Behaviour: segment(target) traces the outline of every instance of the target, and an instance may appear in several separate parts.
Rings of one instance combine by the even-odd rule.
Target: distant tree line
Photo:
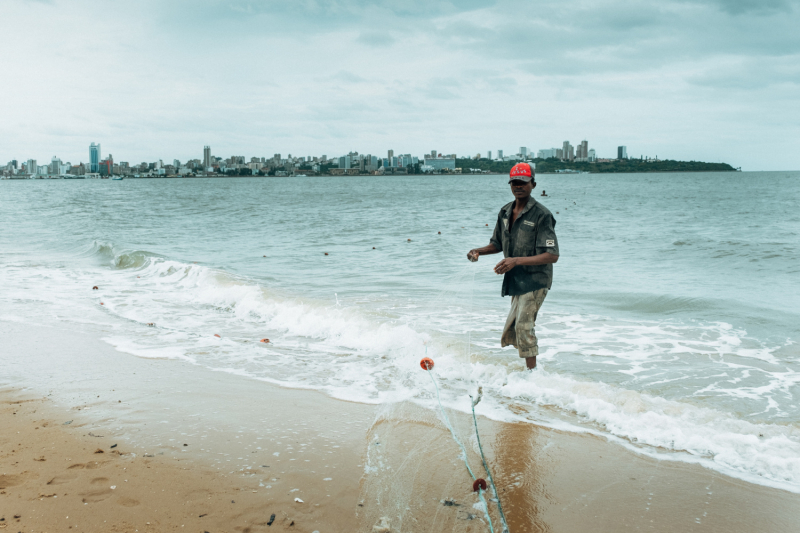
[[[556,158],[537,158],[531,161],[536,164],[536,173],[551,173],[561,170],[573,170],[593,173],[662,172],[717,171],[734,171],[737,169],[726,163],[710,163],[691,161],[682,161],[668,160],[650,161],[635,159],[614,160],[610,162],[595,163],[571,161],[562,161]],[[456,166],[462,168],[462,173],[469,173],[469,169],[479,169],[499,173],[507,173],[519,161],[497,161],[486,159],[475,159],[465,158],[456,160]]]

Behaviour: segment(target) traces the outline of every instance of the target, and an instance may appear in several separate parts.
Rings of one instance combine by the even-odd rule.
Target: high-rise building
[[[626,146],[618,146],[617,160],[618,159],[628,159]]]
[[[584,139],[581,143],[581,144],[582,151],[581,149],[582,156],[580,156],[584,159],[588,159],[589,155],[588,141]]]
[[[596,154],[595,149],[589,149],[588,154],[588,160],[592,162],[596,160]]]
[[[562,149],[562,159],[570,161],[574,159],[574,147],[568,141],[564,141]]]
[[[204,170],[211,166],[211,157],[210,146],[206,145],[207,146],[204,146],[203,156],[203,160]]]
[[[498,158],[499,160],[503,160],[503,150],[498,150]]]
[[[60,159],[55,156],[52,157],[51,163],[49,167],[49,174],[54,175],[59,175],[62,163]]]
[[[490,150],[488,151],[487,152],[487,159],[491,160],[492,158],[492,151]]]
[[[527,147],[520,147],[520,152],[519,152],[522,157],[525,158],[528,156],[528,151]]]
[[[99,172],[99,165],[101,157],[100,154],[101,149],[99,143],[91,143],[90,148],[90,157],[89,161],[90,165],[90,172],[95,173]]]
[[[540,150],[539,149],[537,157],[541,159],[556,158],[560,158],[562,150],[560,149],[553,148]]]
[[[389,149],[391,150],[388,150],[388,158],[390,163],[393,157],[393,150]]]
[[[432,157],[430,158],[436,158],[438,153],[437,150],[431,150],[430,156]]]
[[[26,171],[27,173],[32,175],[36,175],[38,170],[37,162],[38,161],[33,159],[29,159],[26,164]]]

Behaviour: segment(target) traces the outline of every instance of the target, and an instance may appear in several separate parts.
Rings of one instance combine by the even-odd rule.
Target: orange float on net
[[[265,338],[260,340],[261,343],[268,343],[271,341],[267,338]]]
[[[214,334],[215,337],[220,338],[222,337],[218,334]]]
[[[428,371],[434,368],[434,361],[430,358],[429,357],[425,357],[420,361],[420,365],[423,369]]]
[[[473,486],[473,491],[478,493],[479,489],[484,491],[487,489],[487,485],[486,481],[482,478],[479,478],[474,481]]]

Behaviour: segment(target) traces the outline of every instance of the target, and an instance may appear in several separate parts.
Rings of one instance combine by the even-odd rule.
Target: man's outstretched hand
[[[480,255],[478,251],[475,249],[468,251],[467,257],[469,261],[474,262],[478,261]]]
[[[518,264],[518,258],[513,257],[509,257],[504,259],[498,263],[494,268],[494,270],[498,275],[507,273],[512,269]]]

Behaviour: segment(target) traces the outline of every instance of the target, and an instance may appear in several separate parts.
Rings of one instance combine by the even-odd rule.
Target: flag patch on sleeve
[[[554,247],[555,245],[555,241],[553,240],[546,240],[546,247]]]

